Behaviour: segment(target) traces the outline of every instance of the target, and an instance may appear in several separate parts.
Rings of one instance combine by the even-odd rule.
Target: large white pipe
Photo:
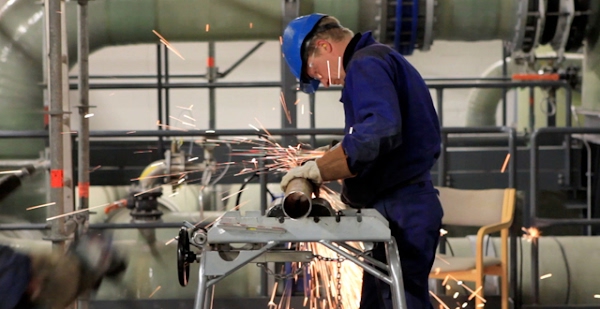
[[[496,126],[496,115],[498,104],[502,101],[503,92],[501,88],[475,88],[469,92],[467,100],[467,107],[466,126],[472,127],[485,126]],[[502,67],[503,63],[501,60],[494,63],[483,72],[481,78],[498,78],[503,77]],[[582,67],[583,55],[579,54],[565,54],[566,59],[563,63],[563,66],[575,66]],[[507,74],[509,78],[514,74],[525,72],[525,68],[514,63],[511,58],[507,58]],[[543,57],[543,55],[538,56]]]

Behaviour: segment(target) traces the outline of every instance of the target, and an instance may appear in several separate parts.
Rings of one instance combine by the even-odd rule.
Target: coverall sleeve
[[[400,107],[394,73],[389,65],[382,59],[375,57],[365,57],[353,60],[346,78],[345,85],[349,99],[352,103],[352,111],[354,115],[355,122],[351,129],[344,137],[342,144],[347,157],[350,170],[354,173],[358,173],[368,164],[380,156],[401,145],[402,141],[402,124]]]
[[[28,256],[14,251],[14,250],[9,247],[0,245],[0,309],[12,309],[17,305],[26,291],[28,285],[30,280],[30,260]]]

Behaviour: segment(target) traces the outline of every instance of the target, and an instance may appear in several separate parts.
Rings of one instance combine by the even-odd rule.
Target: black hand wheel
[[[182,227],[179,232],[178,236],[177,251],[177,266],[179,282],[181,286],[185,287],[188,283],[189,273],[190,271],[189,264],[194,262],[196,259],[196,254],[191,251],[190,250],[189,234],[186,228]]]

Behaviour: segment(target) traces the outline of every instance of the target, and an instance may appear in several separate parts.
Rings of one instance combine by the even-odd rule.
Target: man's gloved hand
[[[100,238],[84,236],[72,246],[66,254],[55,252],[40,254],[31,254],[31,279],[28,291],[32,302],[41,305],[54,308],[63,308],[69,305],[82,293],[98,288],[103,277],[115,275],[125,270],[124,260],[115,253],[110,242]]]
[[[315,161],[308,161],[301,166],[296,167],[288,171],[286,175],[282,179],[280,183],[281,189],[285,192],[289,182],[295,178],[304,178],[309,180],[313,182],[317,186],[321,185],[323,181],[318,167]]]

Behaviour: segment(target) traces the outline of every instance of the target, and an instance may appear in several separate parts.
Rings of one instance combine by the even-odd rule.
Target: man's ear
[[[328,40],[323,39],[319,39],[316,43],[316,46],[319,50],[320,48],[321,53],[328,53],[332,52],[333,48],[331,44]]]

